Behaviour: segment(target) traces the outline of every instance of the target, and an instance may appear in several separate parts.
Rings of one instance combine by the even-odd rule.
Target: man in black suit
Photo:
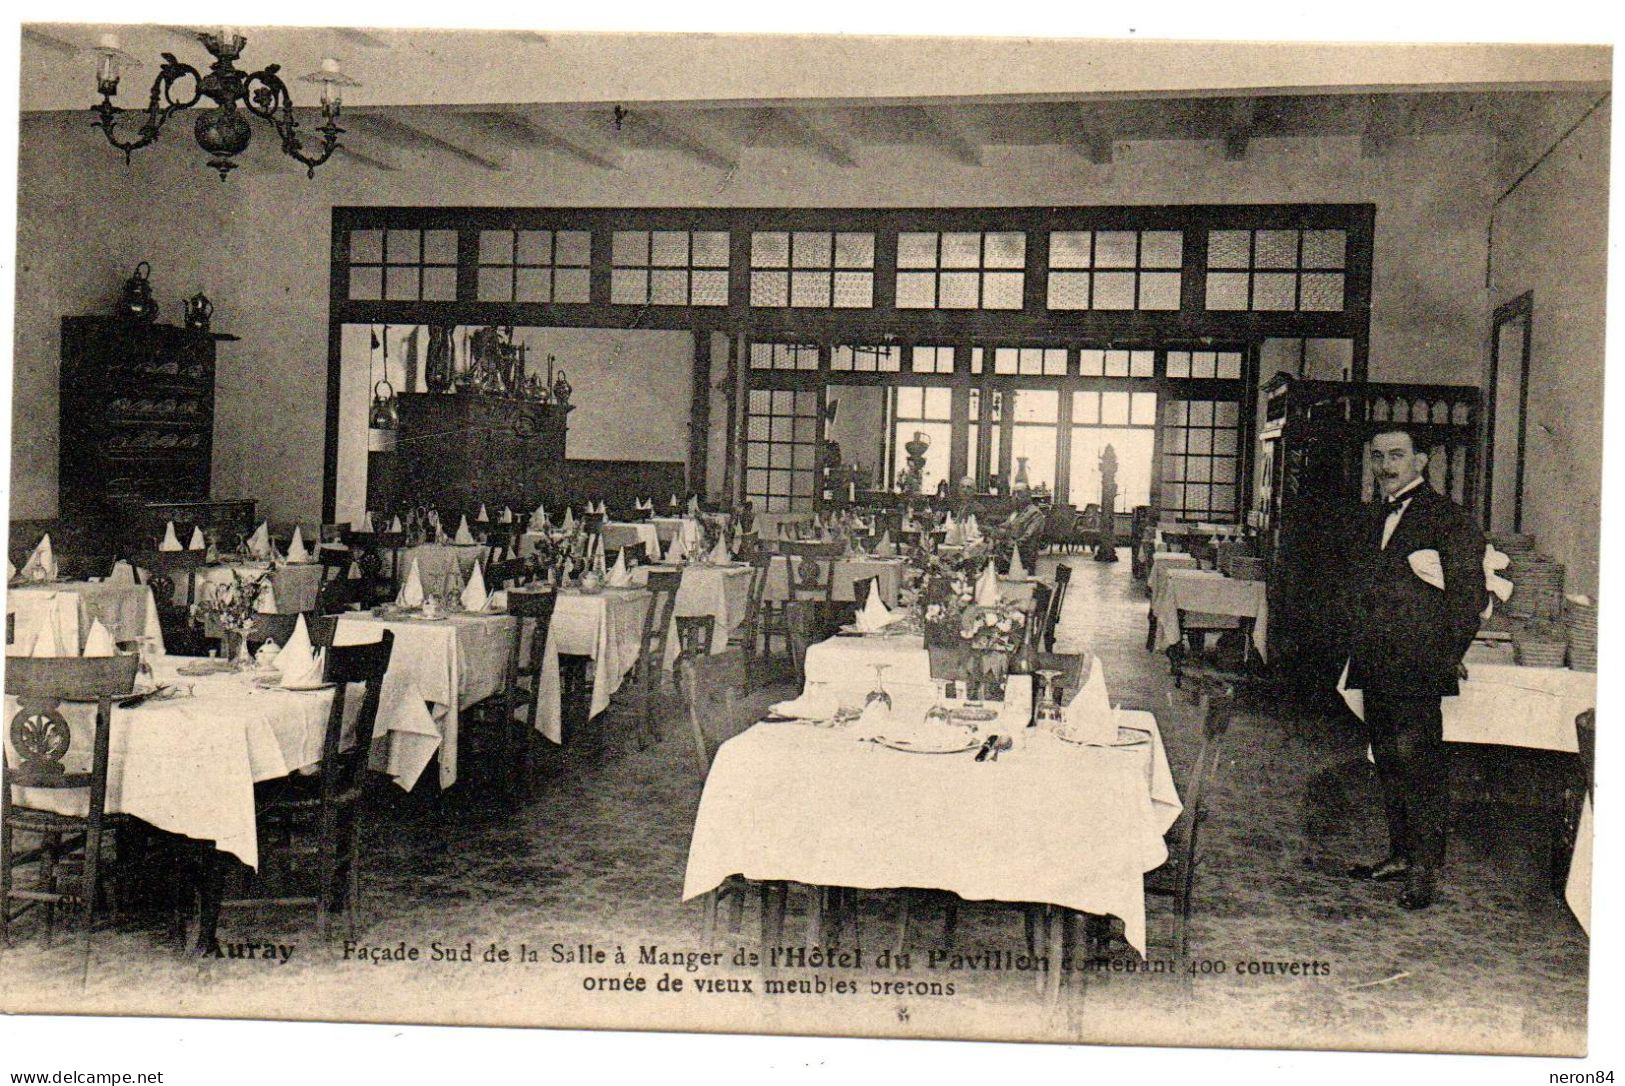
[[[1372,438],[1371,465],[1384,500],[1363,512],[1350,557],[1350,575],[1345,596],[1349,651],[1348,688],[1363,690],[1364,715],[1383,796],[1389,831],[1389,855],[1378,863],[1350,868],[1352,877],[1381,881],[1405,879],[1399,905],[1420,910],[1432,903],[1436,874],[1444,859],[1449,792],[1447,762],[1442,735],[1441,697],[1457,695],[1459,665],[1477,630],[1485,598],[1482,533],[1463,510],[1431,489],[1423,475],[1429,459],[1407,427],[1395,426],[1378,431]]]

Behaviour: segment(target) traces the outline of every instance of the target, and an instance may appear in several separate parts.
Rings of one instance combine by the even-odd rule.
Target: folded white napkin
[[[407,576],[397,597],[397,603],[406,607],[418,607],[422,605],[424,598],[424,591],[417,560],[414,556]]]
[[[676,564],[686,561],[688,554],[683,532],[678,532],[673,537],[664,556],[664,561],[668,564]]]
[[[506,524],[512,524],[514,515],[510,507],[504,506],[499,517],[499,523]]]
[[[58,571],[49,534],[44,534],[21,570],[26,580],[51,581],[56,580]]]
[[[670,497],[669,505],[671,509],[676,510],[681,508],[681,504],[678,498],[674,493]]]
[[[605,580],[606,587],[614,588],[626,588],[630,583],[630,574],[625,565],[624,552],[618,553],[617,561],[609,571]]]
[[[262,521],[247,541],[247,547],[251,556],[256,559],[265,560],[272,556],[267,522]]]
[[[281,674],[280,683],[285,686],[312,685],[321,681],[325,661],[324,654],[314,651],[304,619],[301,613],[287,645],[279,652],[275,660],[275,667]]]
[[[1505,569],[1510,563],[1510,557],[1495,549],[1492,545],[1486,544],[1483,566],[1486,579],[1486,588],[1504,602],[1509,598],[1514,586],[1510,581],[1499,575],[1499,571]]]
[[[812,720],[823,720],[832,717],[840,708],[839,700],[834,694],[826,690],[819,689],[805,692],[797,698],[776,703],[770,706],[770,711],[781,716]]]
[[[545,530],[548,526],[547,516],[544,504],[539,503],[531,516],[529,527],[532,530]]]
[[[694,516],[698,516],[701,511],[700,504],[695,496],[690,496],[687,508],[689,515]]]
[[[652,512],[654,508],[654,504],[652,499],[641,499],[637,504],[636,508],[640,510],[647,510]]]
[[[962,527],[963,540],[967,544],[975,543],[981,539],[981,534],[975,513],[967,514]]]
[[[487,513],[486,506],[482,503],[479,508],[476,518],[476,523],[488,523],[489,519]]]
[[[99,619],[93,619],[91,627],[86,639],[82,656],[87,658],[96,657],[111,657],[116,655],[116,646],[110,633]]]
[[[880,598],[877,582],[871,581],[866,602],[856,617],[856,625],[864,633],[877,633],[898,620],[898,616],[889,611]]]
[[[1414,574],[1426,583],[1442,591],[1445,587],[1444,573],[1440,556],[1436,549],[1427,548],[1414,551],[1407,555],[1407,561]]]
[[[399,533],[404,530],[398,514],[392,518],[389,529],[390,533]]]
[[[1116,719],[1110,703],[1103,663],[1097,655],[1091,659],[1090,678],[1070,703],[1064,707],[1061,730],[1066,737],[1074,741],[1092,745],[1110,745],[1117,741]]]
[[[471,533],[466,515],[461,518],[454,540],[455,544],[466,545],[473,544],[475,541]]]
[[[200,528],[195,526],[187,547],[188,550],[206,550],[207,546],[207,542],[205,537]]]
[[[575,526],[575,522],[572,509],[567,506],[561,525],[562,530],[566,532],[572,531]]]
[[[107,579],[107,584],[129,587],[138,584],[134,569],[128,561],[117,561]]]
[[[1001,601],[997,574],[994,566],[990,561],[978,577],[975,588],[974,602],[979,606],[986,607],[997,606]]]
[[[721,536],[707,558],[712,563],[718,565],[725,565],[731,563],[733,559],[726,536]]]
[[[697,551],[704,539],[704,528],[700,522],[692,517],[688,517],[684,519],[680,534],[684,537],[687,548],[691,551]]]
[[[1019,548],[1012,547],[1008,577],[1013,580],[1026,580],[1029,574],[1020,556]]]
[[[278,613],[278,605],[274,587],[274,580],[268,580],[261,589],[255,606],[256,612],[264,614],[273,614]]]
[[[308,563],[311,559],[303,541],[301,528],[297,525],[290,540],[287,555],[287,561],[295,563]]]
[[[461,595],[461,603],[467,612],[479,612],[484,610],[488,602],[488,595],[481,565],[477,560]]]
[[[487,609],[494,612],[499,612],[507,610],[509,593],[507,589],[499,589],[491,592],[488,600]]]
[[[158,551],[171,552],[179,551],[183,549],[177,535],[173,521],[167,521],[163,538],[158,546]]]
[[[888,529],[882,536],[875,548],[873,554],[878,557],[894,557],[897,553],[897,548],[890,535]]]
[[[373,519],[370,510],[364,510],[363,514],[358,523],[353,521],[353,525],[356,531],[366,533],[370,533],[375,531]]]

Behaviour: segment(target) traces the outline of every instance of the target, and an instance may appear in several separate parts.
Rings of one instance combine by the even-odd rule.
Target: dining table
[[[485,544],[425,543],[411,547],[399,549],[396,557],[399,579],[404,583],[414,560],[418,563],[420,579],[426,592],[441,593],[448,590],[451,576],[456,576],[459,590],[467,580],[477,563],[485,560],[490,551]]]
[[[966,899],[1038,904],[1121,918],[1127,943],[1144,955],[1146,943],[1144,875],[1168,860],[1164,836],[1181,811],[1156,719],[1150,712],[1118,710],[1118,744],[1084,747],[1041,729],[1020,729],[1003,757],[978,759],[975,741],[957,753],[924,753],[887,742],[884,723],[760,722],[721,745],[709,771],[694,824],[682,892],[684,901],[711,892],[729,878],[870,890],[942,889]]]
[[[54,630],[59,645],[80,651],[94,621],[99,620],[117,642],[146,640],[152,649],[162,653],[164,644],[156,603],[151,590],[144,585],[126,582],[79,580],[58,580],[11,585],[6,589],[7,651],[25,651],[48,625]]]
[[[643,544],[647,555],[654,557],[660,554],[662,542],[656,525],[650,521],[618,522],[603,523],[600,530],[602,545],[606,552],[617,550],[629,546]]]
[[[373,765],[390,775],[402,788],[411,789],[432,757],[438,755],[440,788],[450,788],[457,780],[460,711],[501,691],[506,683],[515,619],[500,613],[453,613],[434,619],[386,609],[382,614],[372,611],[342,613],[333,636],[335,645],[364,644],[379,641],[385,629],[395,634],[390,664],[385,675],[378,714],[380,732],[387,733],[388,743],[372,754]]]
[[[324,575],[324,566],[317,561],[272,563],[264,561],[243,560],[206,565],[193,571],[190,600],[181,594],[186,591],[185,585],[176,585],[176,603],[200,602],[214,587],[232,585],[234,577],[249,581],[271,570],[271,579],[261,593],[257,606],[262,613],[293,614],[316,610]]]
[[[1269,608],[1266,582],[1230,577],[1218,571],[1174,566],[1154,572],[1154,584],[1149,616],[1148,649],[1161,651],[1180,643],[1184,634],[1180,615],[1186,613],[1203,629],[1251,626],[1250,642],[1261,660],[1268,660],[1268,628]]]
[[[840,602],[856,602],[855,589],[855,582],[868,578],[877,578],[882,601],[889,607],[897,606],[899,591],[906,563],[902,558],[858,556],[854,557],[814,558],[808,560],[824,563],[834,561],[831,598]],[[789,599],[789,561],[786,556],[776,555],[770,561],[763,596],[764,601],[777,603]]]
[[[642,631],[652,594],[641,587],[584,589],[574,588],[558,589],[539,679],[536,729],[553,743],[564,743],[562,688],[560,658],[564,654],[585,660],[591,676],[591,692],[586,709],[588,720],[603,713],[642,652]]]
[[[729,638],[744,620],[754,569],[749,563],[710,564],[697,562],[679,566],[656,564],[639,567],[630,573],[633,583],[640,587],[646,584],[649,573],[655,571],[680,571],[682,576],[673,611],[673,617],[667,636],[663,666],[669,668],[674,664],[680,648],[675,620],[686,617],[713,617],[714,623],[710,652],[716,655],[726,651]]]

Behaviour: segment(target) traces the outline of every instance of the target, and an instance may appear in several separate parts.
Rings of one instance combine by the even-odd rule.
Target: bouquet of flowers
[[[971,651],[982,654],[1009,656],[1023,641],[1026,616],[1021,608],[1007,604],[991,606],[973,606],[965,608],[960,618],[960,637]]]
[[[194,607],[195,616],[213,619],[221,630],[242,635],[252,628],[257,605],[261,594],[271,582],[272,570],[268,569],[250,575],[239,569],[231,568],[231,582],[211,585],[212,591],[205,591],[202,598]]]

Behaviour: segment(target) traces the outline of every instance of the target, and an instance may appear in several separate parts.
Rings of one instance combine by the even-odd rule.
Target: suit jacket
[[[1355,518],[1343,599],[1350,662],[1347,686],[1368,692],[1404,696],[1449,696],[1459,693],[1457,668],[1478,629],[1486,594],[1483,569],[1484,539],[1467,513],[1423,483],[1415,492],[1385,549],[1380,545],[1387,512],[1382,502],[1373,503]],[[1437,551],[1445,575],[1443,591],[1418,578],[1407,557],[1424,548]]]

